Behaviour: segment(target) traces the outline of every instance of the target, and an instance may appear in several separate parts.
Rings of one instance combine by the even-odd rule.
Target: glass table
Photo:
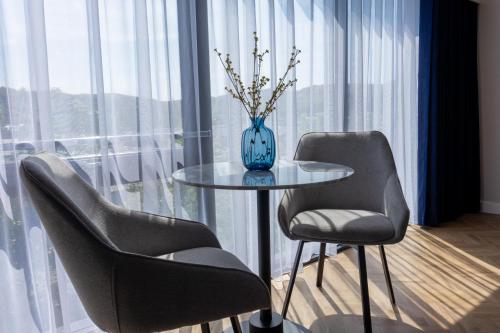
[[[269,191],[284,189],[305,188],[330,184],[346,179],[353,174],[354,170],[346,166],[330,163],[323,163],[311,161],[294,161],[278,160],[270,171],[247,171],[240,162],[228,162],[191,166],[174,172],[172,176],[175,181],[188,185],[205,188],[232,190],[257,190],[257,207],[259,266],[259,274],[271,292],[270,210]],[[285,320],[271,308],[262,310],[249,318],[249,332],[309,332],[305,328],[288,320]]]

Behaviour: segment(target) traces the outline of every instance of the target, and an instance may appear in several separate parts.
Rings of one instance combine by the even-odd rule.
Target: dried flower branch
[[[234,98],[240,101],[248,115],[253,119],[257,117],[261,117],[265,118],[275,110],[277,101],[286,90],[297,82],[297,78],[287,80],[287,76],[294,67],[301,62],[297,58],[301,51],[294,46],[292,50],[286,71],[279,79],[277,84],[273,91],[269,100],[265,102],[263,111],[261,107],[262,103],[262,91],[271,79],[261,74],[262,65],[265,54],[269,54],[269,50],[259,53],[258,37],[256,32],[253,33],[254,43],[252,54],[254,56],[252,82],[246,87],[242,81],[240,76],[235,70],[229,54],[223,58],[222,53],[215,49],[218,57],[226,72],[232,87],[225,87],[225,90]]]

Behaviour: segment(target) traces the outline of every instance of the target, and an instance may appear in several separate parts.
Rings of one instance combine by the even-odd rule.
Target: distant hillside
[[[181,106],[179,100],[169,102],[154,100],[143,101],[140,106],[138,97],[118,94],[106,94],[104,98],[106,113],[107,133],[117,135],[135,135],[138,131],[139,120],[137,108],[149,111],[143,113],[140,120],[142,128],[149,128],[150,122],[154,121],[154,128],[168,130],[173,127],[176,131],[182,131]],[[97,126],[103,126],[103,121],[97,111],[97,96],[88,94],[68,94],[56,88],[50,91],[51,111],[51,121],[52,133],[55,139],[87,137],[94,136],[99,133]],[[33,110],[37,109],[38,105],[32,105],[31,93],[25,89],[18,90],[0,87],[0,125],[3,130],[16,130],[16,141],[28,140],[32,139],[33,127]],[[299,133],[308,130],[312,120],[314,127],[320,126],[323,121],[323,115],[326,110],[334,111],[328,101],[324,99],[325,86],[314,86],[297,91],[295,108]],[[238,103],[232,102],[229,96],[212,97],[212,117],[214,126],[225,124],[228,107],[238,108]],[[286,120],[289,114],[286,110],[287,105],[292,105],[287,102],[287,96],[282,97],[278,114],[278,123],[288,127]],[[265,97],[270,95],[270,90],[264,92]]]

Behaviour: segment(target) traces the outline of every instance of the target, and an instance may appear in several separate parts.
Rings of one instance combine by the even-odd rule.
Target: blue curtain
[[[418,108],[419,118],[418,183],[419,225],[434,226],[442,222],[452,220],[465,213],[478,212],[480,199],[479,148],[479,118],[477,64],[477,4],[468,0],[421,0],[420,15],[419,88],[419,103]]]

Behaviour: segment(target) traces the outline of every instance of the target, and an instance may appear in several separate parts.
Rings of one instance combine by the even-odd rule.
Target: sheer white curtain
[[[174,187],[167,180],[171,172],[183,164],[183,133],[180,105],[180,67],[177,1],[88,0],[74,1],[59,0],[31,1],[0,0],[0,287],[0,332],[84,332],[96,329],[88,318],[21,187],[17,169],[20,160],[28,154],[43,150],[58,152],[88,181],[114,202],[136,209],[168,215],[178,214],[197,219],[197,212],[192,203],[186,204],[187,210],[182,211],[182,200],[174,200]],[[181,189],[178,196],[194,202],[197,195]],[[188,135],[202,135],[195,132]]]
[[[270,55],[265,60],[264,70],[273,85],[286,68],[293,45],[302,50],[299,64],[294,74],[298,81],[296,86],[282,97],[274,114],[266,121],[274,130],[277,140],[279,158],[292,159],[300,136],[309,131],[349,131],[380,130],[387,136],[391,144],[406,197],[412,212],[412,219],[416,218],[417,144],[417,84],[419,0],[210,0],[209,5],[209,35],[212,51],[215,47],[224,54],[229,53],[236,68],[248,82],[253,68],[252,47],[254,30],[258,33],[262,49],[270,49]],[[238,160],[240,155],[239,135],[250,123],[236,100],[229,98],[223,89],[229,83],[215,53],[211,54],[211,79],[215,161]],[[227,225],[228,232],[233,234],[227,247],[232,248],[251,264],[255,256],[255,194],[218,191],[217,196],[217,225]],[[290,269],[296,246],[284,238],[274,222],[273,239],[273,274],[277,275]],[[305,248],[303,260],[308,260],[316,248]],[[278,192],[274,194],[275,208],[282,194]]]
[[[208,0],[208,37],[203,37],[196,22],[196,0],[32,0],[20,1],[0,0],[0,287],[0,332],[78,332],[97,331],[88,318],[19,183],[17,168],[23,156],[42,150],[58,152],[89,182],[111,200],[134,209],[201,220],[212,225],[225,248],[232,251],[253,268],[257,268],[255,197],[252,193],[223,191],[205,192],[172,184],[169,177],[173,171],[187,164],[209,160],[213,140],[213,159],[217,161],[240,160],[240,133],[249,124],[238,104],[225,95],[223,88],[226,83],[223,71],[210,50],[209,70],[212,99],[211,108],[200,103],[203,87],[207,87],[206,69],[199,68],[202,38],[208,38],[208,46],[230,53],[245,76],[249,73],[252,31],[257,31],[265,48],[272,51],[264,69],[274,83],[284,68],[293,44],[302,50],[301,63],[297,69],[298,86],[281,100],[277,111],[268,121],[276,133],[280,158],[292,159],[299,136],[308,131],[382,130],[388,137],[392,146],[407,199],[415,216],[416,175],[418,0],[366,0],[280,1]],[[277,276],[290,268],[296,245],[282,237],[277,224],[273,223],[273,274]],[[303,255],[307,261],[316,249],[311,246]],[[279,201],[281,193],[274,193],[274,203]]]

